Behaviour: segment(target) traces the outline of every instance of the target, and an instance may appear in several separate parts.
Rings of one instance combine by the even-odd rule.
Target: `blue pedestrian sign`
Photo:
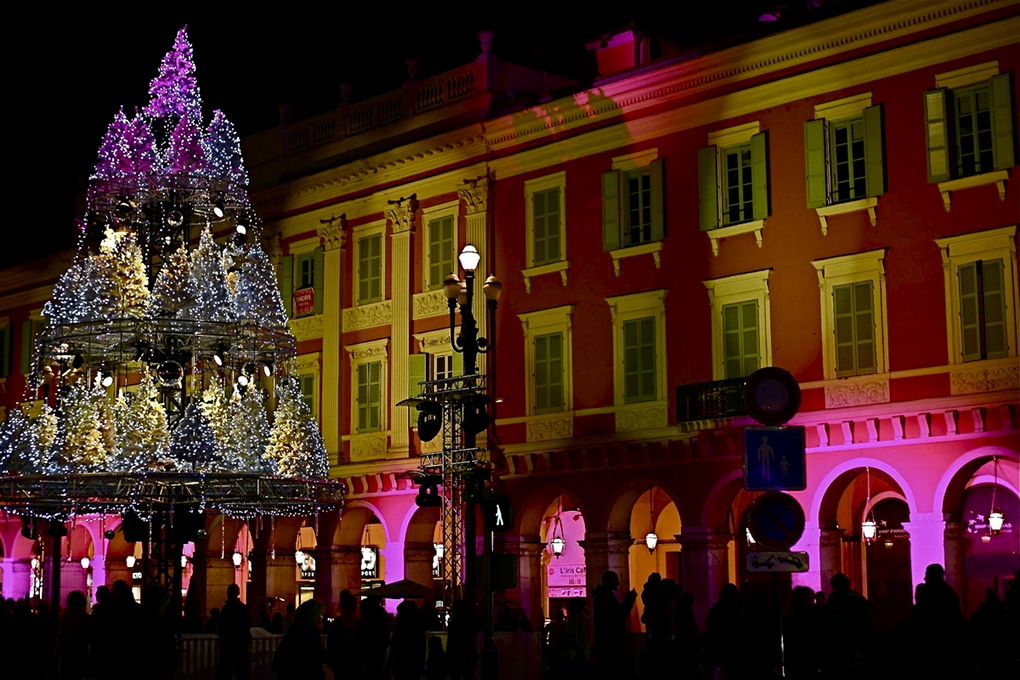
[[[772,427],[744,427],[744,489],[751,491],[792,490],[805,490],[806,486],[805,436],[803,427],[794,426]]]

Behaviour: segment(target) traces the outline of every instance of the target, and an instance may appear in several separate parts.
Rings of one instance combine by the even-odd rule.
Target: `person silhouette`
[[[762,444],[758,449],[758,455],[761,466],[761,474],[764,480],[771,481],[771,462],[775,457],[772,447],[768,445],[768,436],[762,436]]]

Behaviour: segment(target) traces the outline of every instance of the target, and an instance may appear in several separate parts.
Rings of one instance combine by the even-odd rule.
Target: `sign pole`
[[[783,614],[781,604],[781,586],[779,574],[774,572],[771,575],[775,608],[778,616],[780,664],[776,676],[782,678],[786,678],[785,667],[785,644],[783,624]]]

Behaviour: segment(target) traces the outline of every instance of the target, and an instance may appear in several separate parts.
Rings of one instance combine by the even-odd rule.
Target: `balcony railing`
[[[677,406],[677,422],[685,422],[723,418],[736,416],[747,415],[743,399],[744,378],[732,379],[676,386]]]

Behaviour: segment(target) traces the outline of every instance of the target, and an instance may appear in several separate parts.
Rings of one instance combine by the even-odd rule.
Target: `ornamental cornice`
[[[390,300],[385,300],[380,302],[343,309],[343,331],[346,332],[390,324],[392,320],[392,305]]]
[[[295,367],[298,372],[312,370],[318,371],[320,368],[321,356],[321,352],[309,353],[311,354],[298,355],[295,360]]]
[[[344,248],[346,235],[347,223],[346,212],[336,216],[332,215],[328,218],[318,220],[321,226],[317,227],[317,234],[322,241],[325,252]]]
[[[417,194],[413,194],[406,198],[402,197],[398,199],[388,201],[389,206],[385,211],[385,216],[391,222],[393,233],[396,234],[412,231],[414,227],[414,217],[418,207]]]
[[[388,338],[366,342],[353,345],[348,345],[346,348],[348,352],[350,361],[352,365],[362,359],[378,357],[385,358],[387,355]]]
[[[448,299],[442,289],[435,290],[414,294],[412,298],[413,319],[417,320],[437,316],[449,314]]]
[[[890,402],[889,383],[889,376],[872,376],[861,378],[852,378],[836,381],[825,385],[825,403],[827,409],[840,408],[886,403]]]
[[[293,335],[297,341],[304,341],[323,337],[324,332],[323,315],[319,314],[311,316],[298,318],[289,320],[289,326]]]
[[[665,405],[660,403],[655,403],[648,405],[633,408],[629,407],[616,412],[616,432],[625,432],[658,428],[666,426],[668,421],[667,409]]]
[[[573,419],[572,414],[557,414],[553,417],[541,416],[527,422],[527,438],[528,442],[569,439],[573,438]]]

